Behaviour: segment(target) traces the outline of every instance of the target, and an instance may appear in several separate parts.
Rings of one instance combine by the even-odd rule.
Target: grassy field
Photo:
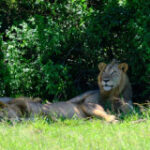
[[[60,121],[53,123],[49,123],[41,119],[37,119],[36,121],[26,121],[12,125],[8,123],[0,123],[0,150],[150,150],[150,120],[147,116],[147,121],[139,123],[132,122],[138,117],[135,115],[132,117],[126,118],[122,122],[114,124],[109,124],[103,121],[97,119],[91,120],[70,120]]]

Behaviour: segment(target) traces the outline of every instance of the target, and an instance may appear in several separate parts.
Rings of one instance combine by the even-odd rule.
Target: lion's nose
[[[107,83],[109,80],[107,79],[102,80]]]

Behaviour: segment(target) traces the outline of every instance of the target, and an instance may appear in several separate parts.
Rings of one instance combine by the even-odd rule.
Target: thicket
[[[27,1],[23,0],[2,0],[0,3],[0,29],[1,33],[0,70],[0,95],[14,96],[18,95],[37,96],[51,100],[66,100],[84,91],[97,88],[98,63],[102,61],[108,62],[115,58],[123,62],[127,62],[130,66],[128,73],[130,79],[133,86],[134,96],[134,100],[142,101],[143,100],[149,99],[149,95],[150,89],[149,85],[150,81],[150,34],[149,30],[150,20],[150,2],[147,0],[143,1],[137,0],[132,1],[126,0],[98,0],[94,1],[90,0],[67,0],[62,1],[56,0],[51,1],[45,0],[31,0]]]

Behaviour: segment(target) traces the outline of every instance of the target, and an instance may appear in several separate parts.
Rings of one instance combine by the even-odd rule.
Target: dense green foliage
[[[108,62],[115,58],[121,61],[129,62],[128,63],[130,67],[128,73],[133,86],[134,94],[134,98],[140,99],[141,98],[148,99],[150,89],[149,85],[150,81],[150,65],[149,61],[150,57],[150,37],[149,28],[150,20],[149,16],[150,12],[149,8],[150,4],[148,0],[144,1],[136,0],[132,1],[126,0],[98,0],[94,1],[76,0],[61,1],[57,0],[52,1],[34,0],[27,1],[21,0],[2,0],[0,3],[0,30],[2,34],[1,46],[0,77],[1,75],[0,92],[1,95],[20,95],[38,96],[43,98],[65,100],[81,92],[98,87],[97,86],[97,77],[98,71],[97,66],[99,62],[103,61]]]

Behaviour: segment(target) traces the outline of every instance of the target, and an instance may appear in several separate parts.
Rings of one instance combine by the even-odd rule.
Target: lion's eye
[[[117,71],[114,71],[110,74],[112,75],[117,73]]]

